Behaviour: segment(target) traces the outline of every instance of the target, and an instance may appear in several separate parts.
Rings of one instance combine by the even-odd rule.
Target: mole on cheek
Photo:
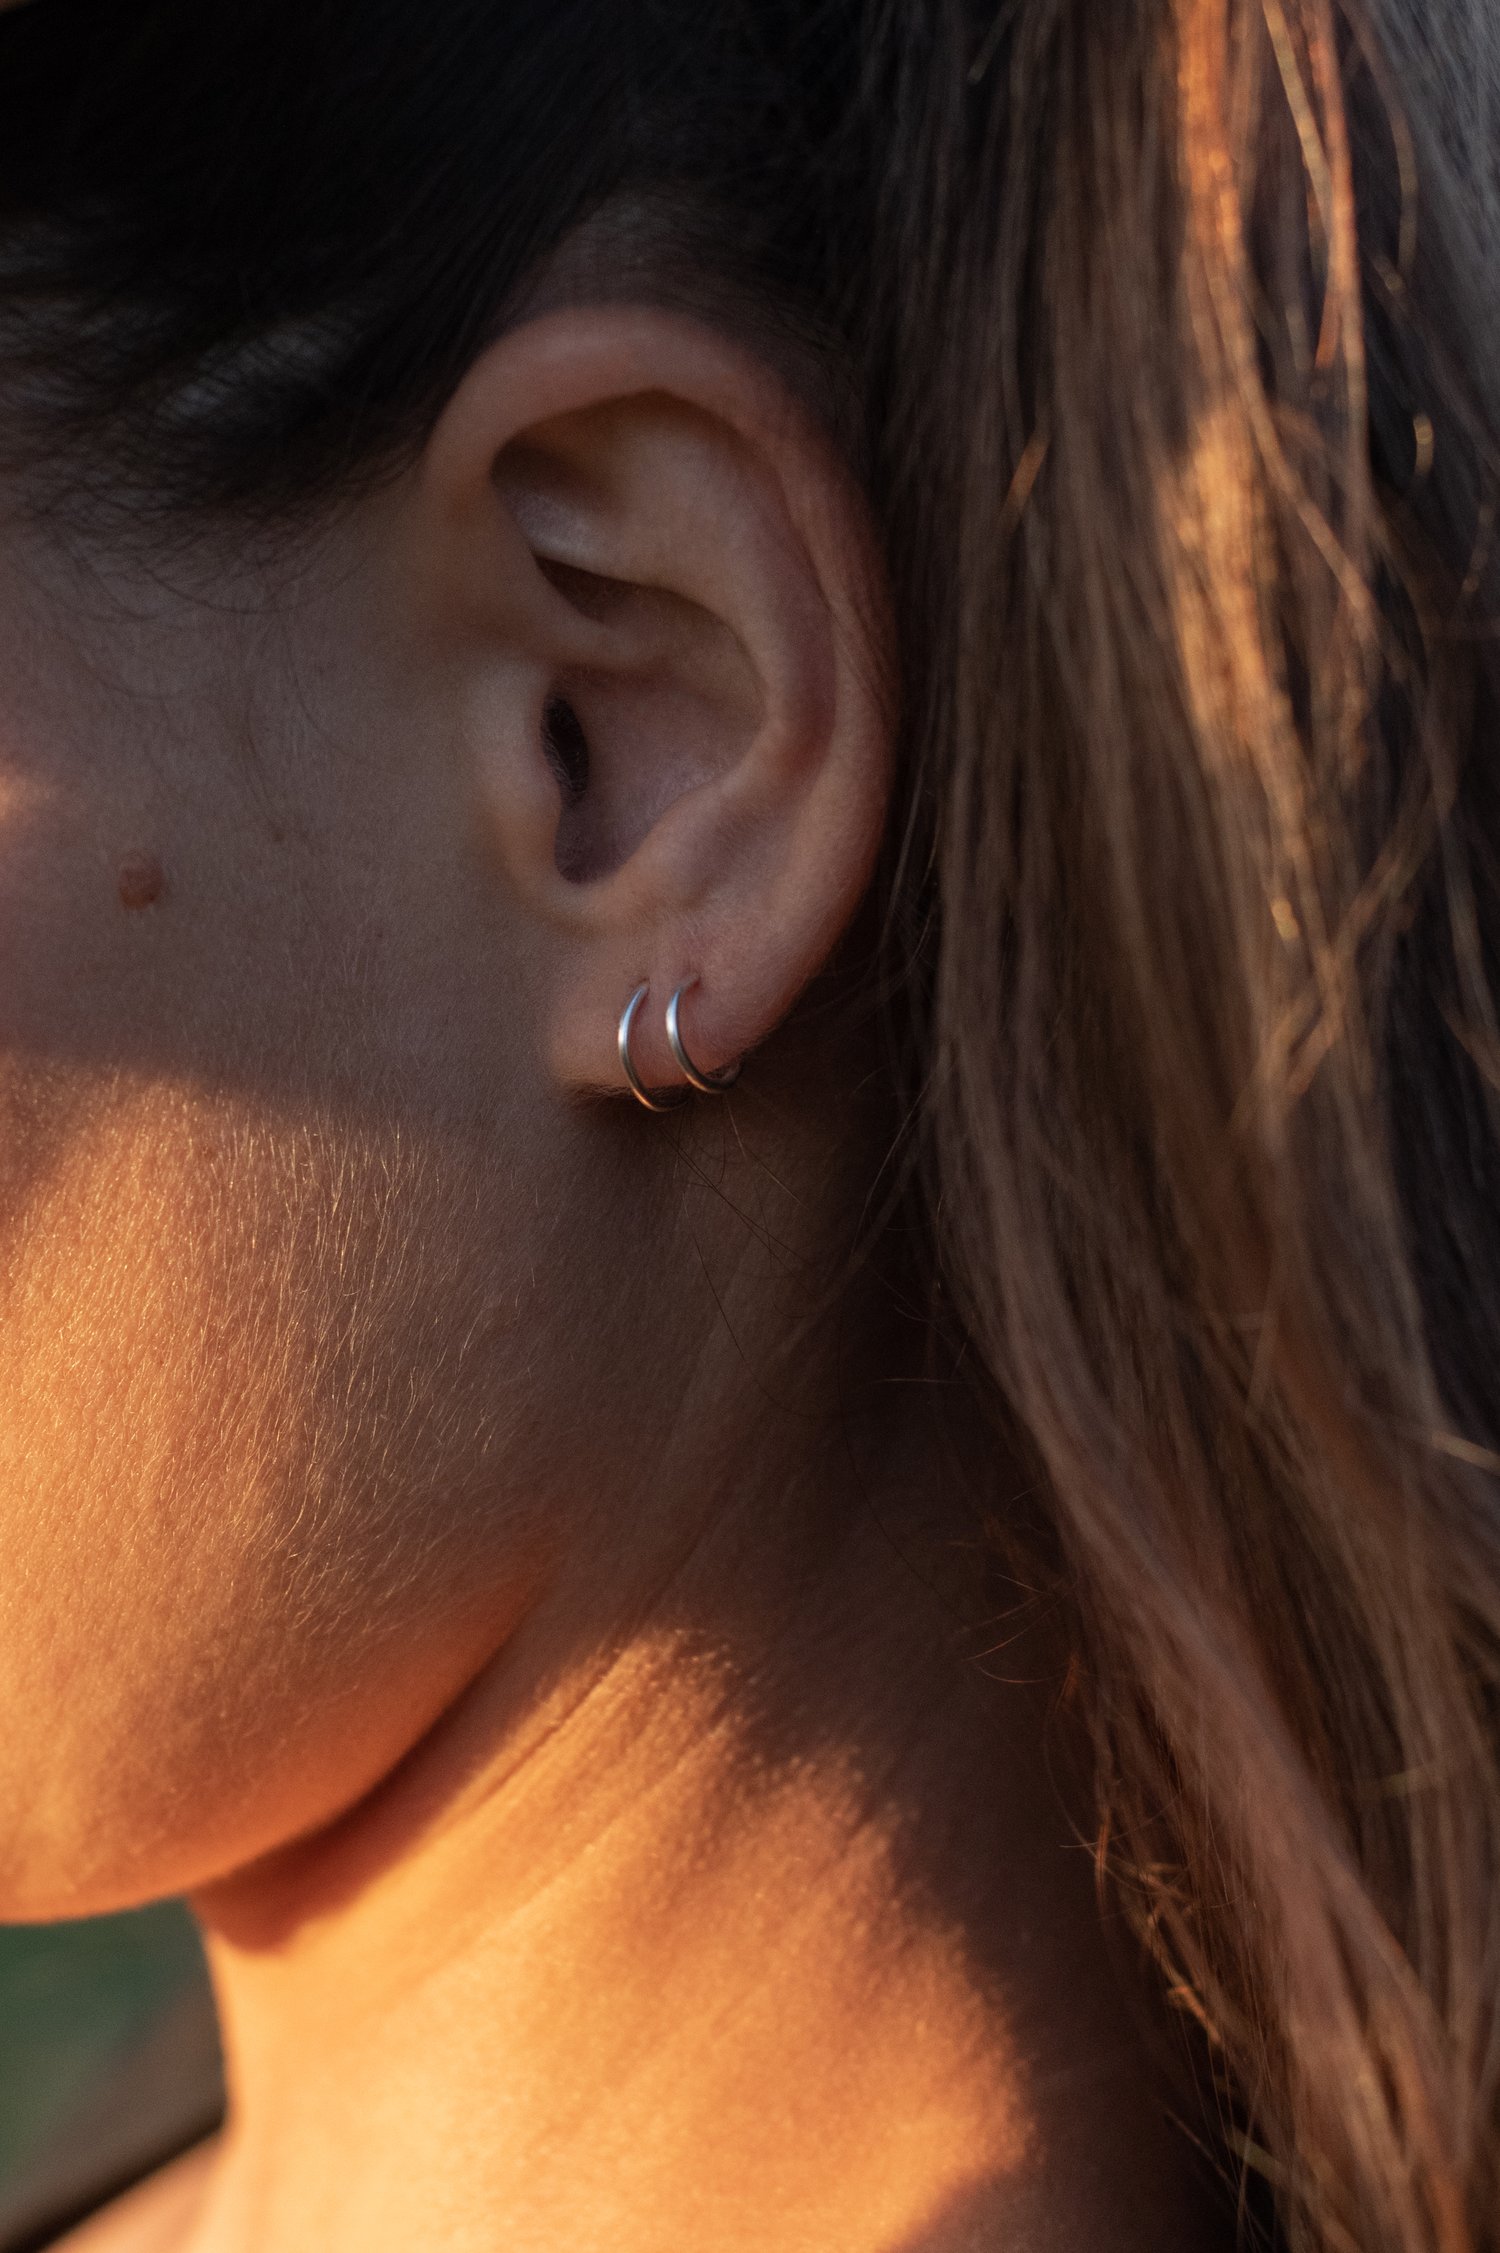
[[[147,852],[135,852],[126,856],[120,864],[117,878],[119,900],[122,906],[132,910],[146,908],[158,901],[166,887],[164,873],[158,858]]]

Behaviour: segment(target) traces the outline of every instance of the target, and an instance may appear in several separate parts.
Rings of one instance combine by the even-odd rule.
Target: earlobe
[[[885,611],[876,539],[850,477],[823,433],[774,373],[705,325],[651,308],[581,307],[546,315],[501,339],[471,371],[434,432],[424,470],[434,523],[451,531],[445,568],[465,582],[454,609],[471,622],[462,662],[504,693],[477,697],[471,751],[500,865],[546,953],[549,1021],[539,1032],[563,1090],[632,1089],[656,1108],[665,1089],[715,1093],[797,1000],[852,918],[873,866],[888,795],[891,699],[882,648]]]

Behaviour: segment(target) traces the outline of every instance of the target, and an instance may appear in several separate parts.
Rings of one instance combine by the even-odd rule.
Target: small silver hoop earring
[[[653,1112],[664,1112],[675,1108],[688,1098],[685,1090],[664,1098],[655,1097],[642,1082],[631,1054],[631,1037],[637,1013],[649,990],[649,983],[642,983],[636,989],[627,1003],[620,1019],[617,1038],[619,1056],[626,1081],[631,1091],[642,1105]]]
[[[698,981],[694,980],[676,990],[667,1006],[666,1017],[667,1039],[673,1055],[690,1086],[701,1093],[717,1094],[726,1092],[740,1076],[741,1064],[738,1060],[712,1075],[702,1072],[694,1063],[685,1048],[680,1029],[680,1004],[683,994]]]

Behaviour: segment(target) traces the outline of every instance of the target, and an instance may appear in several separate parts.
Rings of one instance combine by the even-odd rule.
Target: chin
[[[139,1679],[89,1682],[46,1724],[34,1721],[23,1740],[35,1757],[8,1764],[0,1782],[0,1921],[29,1923],[109,1914],[188,1892],[260,1856],[322,1818],[335,1788],[326,1695],[288,1666],[280,1699],[269,1698],[254,1674],[238,1684],[203,1662],[162,1669],[145,1697]],[[293,1727],[288,1709],[300,1705],[302,1727]]]

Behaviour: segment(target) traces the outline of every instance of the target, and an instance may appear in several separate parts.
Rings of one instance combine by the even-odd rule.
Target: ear
[[[848,926],[868,882],[888,805],[892,725],[886,600],[876,537],[852,479],[825,434],[778,374],[708,326],[663,309],[573,305],[531,320],[492,345],[469,371],[428,441],[419,480],[444,636],[472,686],[464,726],[487,825],[500,867],[545,954],[543,1046],[552,1072],[567,1090],[624,1089],[616,1041],[622,1012],[638,986],[649,988],[633,1029],[632,1054],[648,1087],[682,1087],[665,1031],[666,1004],[682,988],[681,1035],[700,1069],[713,1073],[754,1049],[786,1014]]]

